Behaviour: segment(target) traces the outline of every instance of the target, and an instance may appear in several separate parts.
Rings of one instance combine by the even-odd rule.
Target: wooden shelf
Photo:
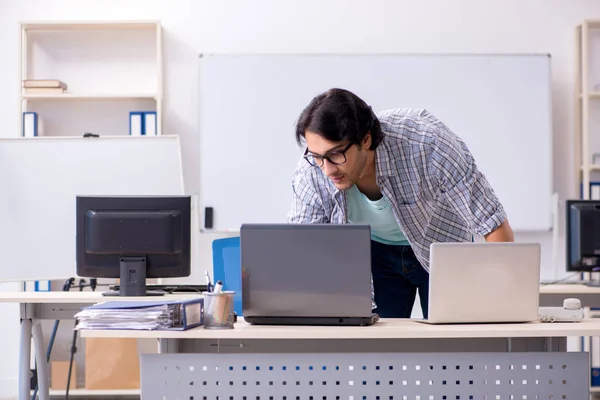
[[[21,98],[25,99],[34,100],[38,99],[43,100],[55,100],[53,99],[61,100],[78,99],[85,100],[87,99],[92,100],[131,99],[150,99],[157,100],[160,98],[158,94],[142,94],[144,93],[130,94],[126,93],[120,94],[109,93],[105,94],[65,93],[57,93],[55,94],[23,94]]]
[[[587,23],[588,29],[600,29],[600,20],[592,19],[584,21]]]
[[[600,98],[600,92],[596,91],[590,91],[592,92],[588,92],[588,98]],[[582,93],[580,93],[579,96],[581,98],[583,98],[584,97]]]
[[[22,28],[31,31],[73,31],[106,30],[153,30],[160,26],[160,21],[71,21],[37,21],[35,22],[22,22]]]
[[[588,166],[588,170],[591,171],[600,171],[600,164],[591,164]],[[579,169],[582,171],[584,170],[585,166],[581,165]]]

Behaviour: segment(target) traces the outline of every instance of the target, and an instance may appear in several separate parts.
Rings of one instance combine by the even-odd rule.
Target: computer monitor
[[[566,200],[566,235],[567,271],[586,272],[591,272],[600,271],[600,201],[592,200]]]
[[[162,295],[162,291],[146,291],[146,278],[187,277],[191,272],[190,250],[191,246],[191,200],[189,196],[76,196],[76,271],[78,276],[96,278],[120,278],[119,291],[105,292],[104,295],[119,296],[139,296]]]

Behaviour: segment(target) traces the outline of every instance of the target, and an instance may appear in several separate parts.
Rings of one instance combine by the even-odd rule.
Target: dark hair
[[[302,112],[298,120],[296,128],[296,140],[301,146],[307,131],[317,133],[329,141],[336,142],[346,140],[354,144],[359,144],[370,131],[372,140],[370,149],[374,150],[384,137],[379,121],[370,106],[357,96],[349,91],[344,89],[332,88],[314,98]]]

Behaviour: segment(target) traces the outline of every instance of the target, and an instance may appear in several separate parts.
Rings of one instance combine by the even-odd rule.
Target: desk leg
[[[180,344],[178,339],[166,339],[162,338],[164,339],[159,339],[159,353],[164,354],[168,354],[179,353],[180,351]]]
[[[21,319],[20,357],[19,382],[19,400],[29,400],[30,396],[30,392],[31,382],[30,378],[31,370],[30,362],[31,350],[32,326],[32,319]]]
[[[548,352],[566,352],[567,348],[566,337],[547,337],[545,340],[545,351]]]
[[[44,349],[44,344],[41,324],[37,320],[33,325],[32,329],[33,337],[34,351],[36,362],[39,393],[40,400],[49,400],[49,387],[48,366]]]

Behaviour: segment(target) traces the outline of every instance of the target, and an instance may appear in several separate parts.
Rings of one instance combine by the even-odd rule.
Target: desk
[[[4,292],[0,293],[0,303],[18,303],[20,307],[21,330],[19,364],[19,400],[30,400],[30,362],[32,337],[37,368],[39,387],[39,395],[41,400],[49,399],[49,379],[46,360],[46,349],[44,345],[42,331],[39,321],[45,319],[55,320],[66,319],[74,319],[74,315],[84,307],[100,302],[116,299],[130,301],[156,301],[156,297],[103,297],[100,291],[96,292]],[[199,294],[187,293],[164,296],[160,298],[184,298],[197,297]]]
[[[593,287],[582,284],[542,284],[540,287],[540,306],[562,306],[564,299],[571,297],[579,298],[581,300],[583,307],[600,307],[600,287]]]
[[[429,325],[413,320],[383,320],[370,327],[324,327],[252,326],[240,320],[234,330],[208,330],[198,328],[183,332],[165,331],[133,331],[97,330],[81,331],[81,337],[155,338],[161,340],[161,354],[142,354],[141,398],[180,399],[227,399],[238,400],[289,399],[412,399],[534,399],[538,398],[585,399],[589,394],[589,360],[586,352],[566,352],[566,336],[592,336],[600,334],[600,321],[586,320],[580,323],[547,323],[460,325]]]
[[[584,399],[589,391],[589,361],[586,353],[566,352],[566,336],[600,336],[600,320],[589,320],[574,324],[549,323],[433,326],[410,320],[383,320],[371,327],[260,327],[238,322],[234,330],[219,331],[200,328],[182,332],[164,331],[81,331],[81,337],[127,337],[160,339],[161,354],[142,355],[142,393],[156,394],[156,398],[198,398],[198,392],[206,393],[207,399],[224,399],[269,400],[275,387],[283,390],[286,400],[296,400],[298,393],[313,394],[313,400],[334,399],[342,394],[347,398],[361,394],[371,400],[377,392],[381,399],[388,399],[401,388],[407,399],[443,399],[441,393],[451,394],[447,399],[484,399],[483,394],[492,392],[505,398],[536,398],[534,394],[554,395],[554,399]],[[28,400],[30,395],[29,385],[31,340],[33,334],[36,359],[46,361],[39,319],[72,319],[82,307],[109,299],[96,292],[7,292],[0,295],[0,303],[20,303],[21,318],[20,390],[19,400]],[[46,362],[38,362],[41,400],[49,398]],[[157,298],[119,298],[119,300],[151,301]],[[174,298],[197,297],[193,293],[168,296]],[[434,397],[422,397],[427,390]],[[402,376],[393,375],[402,370]]]

